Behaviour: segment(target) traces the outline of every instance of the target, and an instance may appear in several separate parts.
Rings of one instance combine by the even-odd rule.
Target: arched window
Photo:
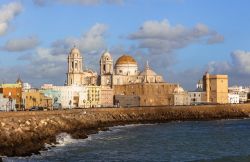
[[[78,69],[77,62],[75,62],[75,68]]]
[[[106,72],[106,65],[104,63],[103,67],[103,71]]]

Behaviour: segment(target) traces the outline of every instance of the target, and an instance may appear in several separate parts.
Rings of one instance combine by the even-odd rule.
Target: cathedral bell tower
[[[83,68],[82,70],[83,64],[83,59],[80,53],[79,48],[78,50],[75,46],[71,51],[68,57],[68,64],[67,81],[67,85],[81,85],[82,83],[82,78]]]
[[[100,61],[100,71],[101,79],[100,77],[101,81],[100,80],[101,84],[102,85],[107,85],[111,86],[112,82],[113,66],[113,61],[111,55],[108,51],[105,51],[102,55]]]

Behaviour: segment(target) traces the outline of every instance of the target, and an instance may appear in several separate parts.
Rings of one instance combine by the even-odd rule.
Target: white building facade
[[[174,89],[174,95],[173,93],[174,97],[174,104],[175,106],[186,105],[190,105],[189,96],[188,97],[188,92],[184,91],[184,89],[178,85],[178,87]]]
[[[228,103],[233,104],[239,104],[240,102],[240,98],[238,94],[228,93]]]
[[[231,95],[234,94],[238,95],[239,97],[239,103],[243,103],[247,102],[248,98],[249,89],[248,87],[238,86],[231,86],[233,87],[229,87],[228,90]]]
[[[59,104],[60,102],[62,106],[64,108],[73,108],[84,107],[85,102],[87,99],[87,90],[86,86],[70,85],[72,86],[53,86],[53,90],[58,91],[60,94],[58,100]]]

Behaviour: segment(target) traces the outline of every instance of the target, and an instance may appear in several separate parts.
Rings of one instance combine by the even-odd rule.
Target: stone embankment
[[[50,144],[56,143],[56,135],[65,132],[71,134],[73,138],[85,138],[90,134],[96,133],[100,130],[107,130],[110,126],[139,123],[152,123],[165,122],[177,120],[185,121],[190,120],[209,120],[218,119],[241,118],[249,117],[250,109],[250,104],[244,104],[240,105],[230,105],[198,106],[168,107],[156,107],[134,108],[110,108],[88,109],[80,109],[56,111],[32,112],[0,112],[0,156],[28,156],[34,153],[39,153],[40,150],[45,149],[45,143]]]

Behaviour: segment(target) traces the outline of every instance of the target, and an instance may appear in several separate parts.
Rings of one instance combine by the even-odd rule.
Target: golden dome
[[[123,55],[117,59],[116,64],[116,65],[125,64],[133,64],[137,65],[137,63],[134,58],[128,55]]]

